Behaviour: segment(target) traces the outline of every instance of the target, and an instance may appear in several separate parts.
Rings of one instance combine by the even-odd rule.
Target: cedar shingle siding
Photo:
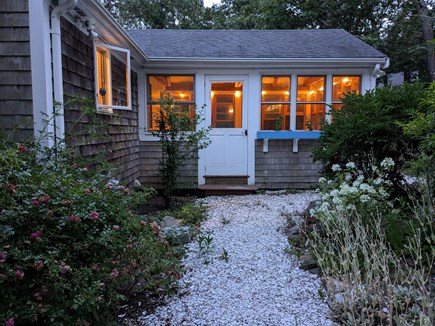
[[[0,11],[2,16],[0,20],[0,134],[16,141],[23,140],[31,140],[34,132],[33,127],[32,91],[31,80],[30,49],[29,15],[28,10],[28,0],[0,0]]]
[[[107,156],[110,162],[114,164],[118,172],[117,177],[128,183],[139,177],[138,163],[139,159],[138,116],[138,97],[137,74],[131,70],[132,104],[132,110],[114,110],[113,114],[98,114],[94,116],[85,116],[79,108],[79,104],[69,101],[69,97],[77,97],[91,100],[92,105],[95,105],[94,98],[94,58],[92,40],[86,35],[65,19],[61,20],[63,75],[63,83],[66,106],[65,111],[65,125],[67,136],[67,145],[76,146],[84,157],[91,157],[107,150]],[[126,67],[118,60],[112,60],[114,97],[116,92],[116,85],[125,84],[125,80],[117,80],[117,78],[125,78],[125,74],[120,72]]]
[[[305,140],[301,139],[299,142],[299,150],[296,154],[292,152],[293,146],[292,140],[269,140],[269,152],[263,153],[263,140],[256,140],[255,155],[256,156],[255,163],[256,186],[259,188],[271,189],[300,188],[308,188],[316,186],[319,178],[319,172],[323,166],[319,163],[314,163],[311,155],[311,149],[318,144],[318,140]]]
[[[139,167],[140,171],[140,180],[144,185],[162,189],[161,180],[158,174],[159,162],[162,156],[162,152],[160,143],[155,141],[142,141],[140,144],[140,163]],[[188,159],[180,169],[180,175],[177,180],[179,187],[184,189],[193,188],[197,188],[198,180],[198,159]]]

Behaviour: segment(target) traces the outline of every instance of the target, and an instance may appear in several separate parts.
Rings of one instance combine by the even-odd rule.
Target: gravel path
[[[217,197],[209,197],[201,201],[209,207],[209,218],[202,226],[203,233],[209,232],[213,239],[208,252],[199,253],[198,240],[188,244],[188,255],[184,261],[187,271],[179,283],[186,289],[183,295],[169,299],[168,305],[157,309],[153,315],[145,315],[140,318],[142,325],[205,325],[210,326],[229,325],[335,325],[328,317],[328,306],[319,298],[318,291],[321,282],[317,277],[299,269],[297,261],[284,252],[288,244],[286,237],[279,229],[285,224],[284,214],[301,212],[316,196],[312,191],[296,194],[285,194],[281,192],[271,192],[260,195]],[[228,254],[228,260],[222,259],[224,248]]]

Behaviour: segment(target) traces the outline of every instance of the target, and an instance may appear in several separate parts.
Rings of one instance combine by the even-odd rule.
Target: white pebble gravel
[[[159,307],[153,314],[140,316],[139,322],[143,325],[202,325],[206,326],[257,325],[336,325],[329,318],[329,308],[319,296],[320,281],[318,277],[298,268],[298,261],[284,252],[289,243],[281,230],[286,223],[283,214],[302,212],[312,200],[317,199],[315,192],[306,192],[295,194],[287,194],[283,192],[268,192],[260,195],[216,197],[209,197],[201,200],[208,208],[209,219],[202,224],[202,231],[210,231],[213,239],[210,250],[206,253],[198,253],[198,240],[187,245],[188,254],[184,261],[186,272],[180,282],[180,287],[185,288],[184,295],[169,298],[166,306]],[[219,258],[225,249],[228,253],[228,261]]]

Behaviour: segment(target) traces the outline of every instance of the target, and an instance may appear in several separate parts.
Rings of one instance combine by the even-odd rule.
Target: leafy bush
[[[177,178],[179,174],[179,169],[187,159],[198,157],[198,150],[205,149],[210,143],[208,136],[211,127],[196,129],[204,119],[195,109],[182,107],[176,105],[173,99],[168,93],[164,93],[159,102],[160,107],[159,112],[154,118],[159,129],[152,134],[159,139],[159,141],[162,146],[162,158],[159,163],[159,173],[162,179],[163,189],[163,197],[165,198],[166,206],[169,207],[171,203],[173,193],[177,188]]]
[[[410,210],[398,206],[391,194],[391,182],[386,178],[394,163],[391,159],[384,159],[380,165],[367,168],[372,171],[371,177],[366,178],[367,173],[357,169],[353,162],[349,162],[345,166],[333,165],[335,176],[329,180],[322,178],[321,202],[309,213],[314,214],[317,221],[310,239],[314,255],[321,269],[330,305],[337,320],[346,325],[430,325],[433,320],[433,301],[429,281],[435,257],[435,241],[433,208],[425,198],[416,198],[414,208]],[[419,194],[427,193],[421,190]]]
[[[406,84],[401,86],[383,88],[368,92],[364,95],[347,94],[343,100],[344,105],[341,110],[332,110],[332,123],[324,125],[320,140],[320,146],[313,151],[314,159],[324,163],[324,172],[330,172],[333,164],[343,165],[350,161],[355,162],[357,166],[367,166],[373,160],[377,164],[386,157],[391,157],[396,164],[388,177],[397,185],[401,177],[399,172],[404,164],[415,152],[418,141],[413,137],[404,133],[398,122],[403,123],[408,121],[412,110],[417,109],[424,92],[424,87],[420,84]]]
[[[0,321],[26,325],[46,324],[53,325],[107,325],[112,323],[120,301],[138,292],[168,287],[175,277],[178,266],[170,250],[150,223],[133,214],[129,209],[132,202],[146,201],[153,192],[149,191],[135,193],[102,176],[91,172],[66,150],[56,152],[56,159],[51,151],[41,152],[22,144],[12,147],[1,142],[0,174]]]
[[[405,134],[420,140],[419,151],[417,157],[412,161],[411,166],[413,171],[417,176],[426,178],[429,186],[429,198],[433,198],[435,189],[435,82],[429,86],[419,104],[419,108],[411,111],[411,119],[409,122],[401,124]]]

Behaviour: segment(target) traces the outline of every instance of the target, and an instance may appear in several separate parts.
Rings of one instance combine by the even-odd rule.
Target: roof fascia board
[[[277,63],[361,63],[380,64],[384,64],[390,60],[386,57],[372,58],[225,58],[203,57],[149,57],[150,62],[249,62],[253,63],[257,62],[262,63],[266,62]]]
[[[148,56],[146,54],[137,44],[118,22],[117,22],[97,0],[79,0],[78,7],[87,13],[89,17],[95,19],[96,23],[96,32],[99,34],[100,38],[112,45],[120,47],[128,48],[132,54],[138,58],[143,63],[148,60]]]
[[[255,60],[251,61],[243,60],[239,60],[229,61],[225,60],[197,61],[191,60],[187,61],[177,60],[173,61],[161,60],[154,60],[150,59],[145,65],[145,69],[168,69],[181,68],[185,69],[232,68],[230,69],[237,68],[268,69],[295,68],[367,68],[373,69],[377,64],[380,65],[380,60],[369,62],[360,60],[348,61],[343,60],[317,61],[307,61],[301,60],[297,61],[291,60],[284,61],[286,60],[275,61],[267,60],[261,61]]]

